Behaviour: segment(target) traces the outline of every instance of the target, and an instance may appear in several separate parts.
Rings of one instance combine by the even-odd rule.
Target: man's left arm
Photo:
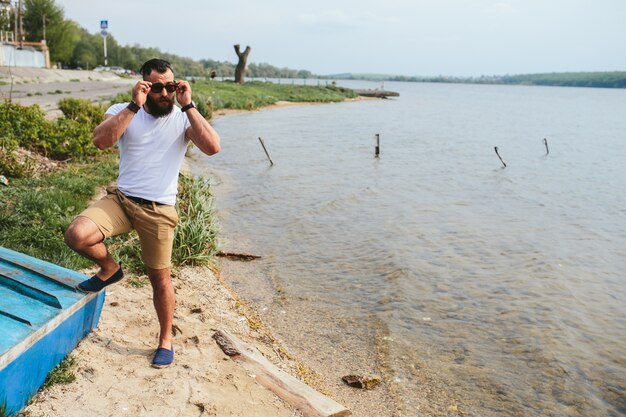
[[[204,153],[208,155],[217,154],[220,150],[220,138],[218,134],[204,117],[199,112],[194,106],[185,111],[187,115],[191,126],[186,130],[185,135]],[[192,103],[192,98],[191,89],[187,81],[181,80],[178,81],[177,98],[178,103],[184,108],[188,105]]]

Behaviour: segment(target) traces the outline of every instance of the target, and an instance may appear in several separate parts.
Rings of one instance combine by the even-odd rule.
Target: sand
[[[261,416],[300,416],[298,412],[256,382],[254,375],[249,375],[240,365],[224,355],[211,336],[217,329],[225,329],[247,343],[254,345],[273,363],[293,375],[297,363],[277,354],[279,348],[263,330],[252,329],[247,318],[242,315],[242,306],[209,268],[189,267],[180,270],[173,279],[177,297],[174,344],[176,355],[174,364],[166,369],[154,369],[149,365],[157,344],[158,323],[152,304],[152,293],[147,278],[127,276],[123,282],[113,286],[107,291],[105,303],[98,328],[87,336],[71,354],[76,360],[74,371],[77,380],[70,384],[53,386],[40,392],[25,410],[25,415],[31,417],[47,416],[82,417],[88,415],[115,416]],[[144,287],[134,287],[130,282],[145,281]]]

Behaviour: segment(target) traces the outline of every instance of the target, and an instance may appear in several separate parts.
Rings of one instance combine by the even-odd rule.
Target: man
[[[142,257],[153,289],[153,300],[160,326],[159,344],[151,365],[158,368],[167,367],[173,362],[172,329],[175,300],[170,271],[174,231],[178,218],[175,206],[179,172],[189,139],[206,155],[212,155],[220,151],[220,137],[193,105],[191,88],[187,81],[175,80],[171,65],[166,60],[152,59],[144,63],[140,71],[143,77],[132,89],[132,102],[113,105],[107,110],[104,121],[94,129],[94,144],[100,149],[107,149],[118,143],[120,154],[118,185],[107,189],[107,195],[82,212],[71,224],[65,234],[65,240],[69,247],[97,264],[101,268],[94,276],[78,285],[78,289],[84,292],[97,292],[123,278],[122,266],[116,263],[103,243],[103,239],[136,229],[140,240]],[[175,98],[182,108],[174,107]]]

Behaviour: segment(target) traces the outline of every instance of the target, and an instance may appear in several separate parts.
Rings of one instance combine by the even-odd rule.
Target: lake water
[[[279,109],[229,116],[213,123],[224,140],[221,154],[196,162],[195,170],[212,175],[226,248],[263,255],[257,267],[263,273],[232,282],[236,289],[260,310],[275,332],[315,367],[337,370],[337,377],[357,371],[380,373],[395,404],[394,415],[539,416],[626,416],[626,91],[605,89],[408,83],[386,83],[384,88],[400,92],[400,98]],[[257,138],[262,137],[275,164],[271,168]],[[374,159],[374,134],[380,134],[381,156]],[[347,83],[343,85],[376,88],[379,84]],[[507,165],[505,169],[493,150],[495,145]]]

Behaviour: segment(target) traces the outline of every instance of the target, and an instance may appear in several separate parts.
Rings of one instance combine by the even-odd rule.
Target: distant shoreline
[[[549,86],[602,88],[626,88],[626,71],[615,71],[611,72],[575,72],[530,74],[495,76],[465,77],[444,76],[428,77],[364,74],[340,74],[324,77],[335,80],[358,80],[379,82],[388,81],[411,82],[448,83],[504,85],[526,85]]]

